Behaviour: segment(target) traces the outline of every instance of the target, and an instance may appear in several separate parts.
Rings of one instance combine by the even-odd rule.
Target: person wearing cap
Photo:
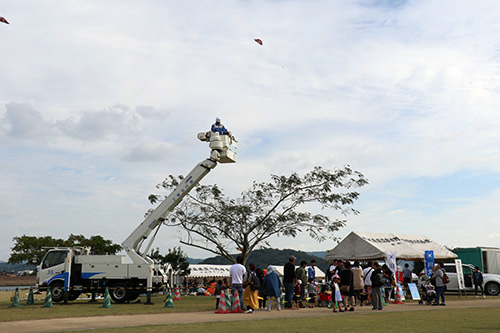
[[[293,305],[293,299],[295,284],[296,284],[295,265],[296,257],[292,255],[289,258],[289,262],[284,266],[283,283],[285,290],[285,309],[296,309]]]
[[[221,119],[220,117],[216,117],[215,123],[211,126],[211,132],[216,132],[220,134],[218,135],[228,135],[232,138],[233,138],[232,133],[226,129],[224,125],[221,124]]]
[[[344,312],[344,311],[341,306],[342,302],[342,297],[339,284],[341,279],[340,279],[339,275],[336,274],[332,276],[332,288],[331,286],[332,292],[332,296],[331,294],[332,300],[332,304],[333,312]]]
[[[276,302],[277,310],[280,311],[281,309],[280,301],[282,284],[274,266],[269,265],[267,269],[266,276],[264,277],[262,289],[267,297],[266,307],[266,311],[271,311],[271,300],[274,296]]]

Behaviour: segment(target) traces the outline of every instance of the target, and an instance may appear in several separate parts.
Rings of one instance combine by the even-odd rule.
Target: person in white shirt
[[[337,261],[339,260],[335,259],[334,258],[332,265],[330,265],[329,270],[329,278],[327,282],[328,282],[330,285],[333,280],[333,275],[337,274],[336,273],[335,270],[336,272]]]
[[[371,304],[372,298],[372,286],[371,277],[373,270],[372,263],[370,260],[367,264],[368,266],[363,270],[363,274],[365,277],[365,282],[364,280],[365,287],[367,294],[367,301],[366,305],[367,305]]]
[[[243,296],[244,291],[243,286],[244,281],[246,272],[246,268],[242,264],[244,259],[240,256],[237,257],[237,262],[231,266],[229,271],[231,279],[231,287],[233,300],[236,290],[238,291],[240,303],[240,307],[242,310],[244,309]]]

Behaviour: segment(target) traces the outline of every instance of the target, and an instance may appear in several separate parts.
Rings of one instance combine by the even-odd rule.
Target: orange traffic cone
[[[395,295],[395,299],[393,303],[394,304],[404,304],[401,300],[401,291],[399,285],[396,286],[395,294],[394,297]]]
[[[174,294],[174,300],[181,300],[181,297],[179,287],[175,287]]]
[[[224,290],[222,290],[220,295],[218,307],[217,311],[214,313],[228,313],[226,305],[226,299]]]
[[[245,312],[241,309],[238,290],[235,290],[232,301],[232,308],[231,312],[234,313],[241,313]]]

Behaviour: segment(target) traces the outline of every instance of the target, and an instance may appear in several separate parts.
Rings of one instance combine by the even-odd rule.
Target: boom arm
[[[149,263],[150,259],[146,257],[146,252],[142,255],[138,252],[144,240],[147,239],[153,230],[160,225],[165,218],[180,202],[189,191],[217,165],[217,161],[210,158],[208,158],[194,167],[192,171],[187,175],[171,194],[134,230],[122,244],[123,247],[134,263],[139,264],[144,264]]]

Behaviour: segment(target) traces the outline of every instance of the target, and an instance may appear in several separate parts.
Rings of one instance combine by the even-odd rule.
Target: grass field
[[[45,293],[41,294],[35,295],[35,305],[26,305],[27,291],[20,291],[21,307],[17,308],[12,308],[8,307],[12,304],[11,298],[15,292],[0,292],[0,322],[5,321],[56,318],[99,316],[159,313],[194,312],[215,310],[215,298],[206,296],[184,296],[181,301],[175,301],[175,308],[164,308],[165,296],[152,296],[153,305],[145,305],[146,297],[140,297],[141,303],[125,304],[112,304],[113,308],[101,308],[102,303],[102,299],[98,299],[96,303],[92,303],[85,299],[81,299],[72,302],[68,305],[57,303],[53,303],[55,308],[40,308],[44,303]]]
[[[294,332],[323,332],[342,329],[352,332],[386,331],[417,332],[469,332],[500,331],[500,307],[486,308],[454,309],[440,309],[436,311],[416,311],[394,312],[385,311],[377,312],[360,312],[313,317],[282,319],[269,319],[202,323],[130,327],[111,329],[93,329],[92,332],[138,332],[144,333],[153,332],[204,332],[208,331],[221,332],[255,331]],[[21,291],[21,308],[10,308],[13,292],[0,292],[0,322],[23,320],[96,316],[122,316],[140,314],[191,312],[196,316],[195,312],[214,311],[214,297],[196,296],[183,296],[181,301],[174,301],[175,308],[164,308],[165,296],[156,296],[152,298],[154,305],[144,305],[145,298],[140,298],[143,303],[125,304],[113,304],[113,308],[101,308],[102,299],[95,303],[91,303],[85,299],[80,299],[68,305],[54,303],[55,308],[41,308],[44,302],[45,294],[35,295],[35,305],[26,305],[27,291]],[[470,301],[472,305],[476,299],[472,296],[458,298],[458,295],[447,295],[447,302],[455,300]]]
[[[79,332],[131,332],[151,333],[155,332],[184,333],[215,332],[219,333],[252,332],[347,332],[459,332],[500,332],[500,313],[498,308],[487,308],[485,309],[454,309],[439,311],[391,312],[366,313],[358,315],[344,315],[340,314],[322,317],[283,319],[247,321],[219,322],[177,325],[166,325],[131,327],[110,329],[84,330]]]
[[[44,303],[45,293],[35,295],[35,305],[26,305],[27,290],[20,291],[21,307],[17,308],[10,308],[14,292],[0,292],[0,322],[4,321],[58,318],[97,316],[141,314],[164,313],[189,312],[214,311],[215,298],[208,296],[183,296],[181,301],[174,301],[175,308],[164,308],[165,300],[165,296],[152,296],[153,305],[145,305],[146,297],[139,297],[141,303],[125,304],[117,304],[113,303],[113,308],[101,308],[102,303],[102,299],[98,299],[96,303],[89,302],[89,299],[79,299],[67,305],[60,303],[53,303],[55,308],[40,308]],[[447,300],[459,300],[458,295],[447,295]],[[474,297],[471,296],[459,299],[473,301]],[[500,311],[498,315],[500,318]]]

